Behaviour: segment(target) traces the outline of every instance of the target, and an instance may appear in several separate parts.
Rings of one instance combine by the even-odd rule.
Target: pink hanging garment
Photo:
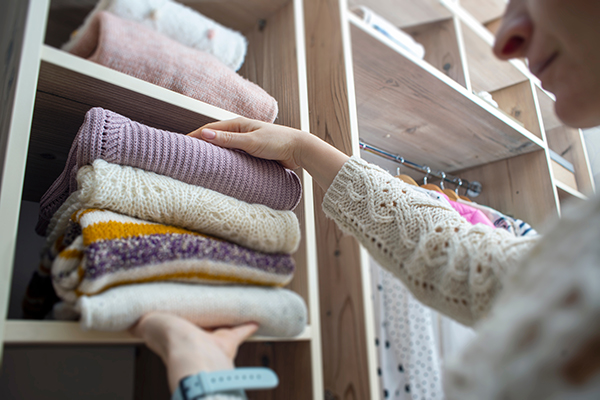
[[[474,225],[479,223],[495,228],[494,224],[479,210],[472,207],[468,205],[449,200],[452,207],[462,216],[468,221]]]

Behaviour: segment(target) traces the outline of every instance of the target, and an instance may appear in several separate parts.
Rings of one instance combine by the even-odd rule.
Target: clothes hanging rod
[[[476,197],[481,193],[482,185],[477,181],[472,182],[447,174],[442,171],[433,171],[430,167],[417,164],[407,160],[399,155],[393,154],[369,144],[359,139],[359,147],[364,150],[402,165],[425,174],[425,178],[430,177],[436,177],[443,181],[451,183],[457,187],[455,188],[463,188],[466,190],[466,194],[471,197]]]

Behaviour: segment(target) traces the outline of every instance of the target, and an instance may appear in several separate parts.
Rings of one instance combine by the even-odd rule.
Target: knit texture
[[[448,315],[466,325],[472,325],[488,313],[494,300],[503,287],[503,278],[511,271],[517,268],[518,261],[524,257],[536,242],[536,238],[516,238],[505,230],[492,228],[481,224],[472,225],[451,208],[409,188],[408,184],[393,178],[387,171],[353,156],[342,168],[327,191],[323,201],[323,208],[327,216],[335,220],[342,230],[355,236],[367,249],[379,264],[391,272],[402,281],[418,300]]]
[[[294,260],[288,255],[260,253],[234,244],[180,228],[148,222],[104,210],[86,209],[74,214],[72,218],[76,223],[70,226],[81,234],[57,255],[52,265],[52,280],[57,293],[63,300],[74,302],[80,295],[94,295],[118,285],[158,281],[202,282],[216,284],[230,283],[276,286],[284,286],[292,280],[294,269]]]
[[[62,46],[64,50],[69,51],[78,44],[92,27],[95,16],[102,11],[107,11],[124,19],[138,22],[148,28],[186,46],[202,51],[210,53],[230,68],[237,71],[243,65],[247,45],[245,37],[240,33],[219,24],[194,10],[175,1],[167,0],[100,0],[81,26],[73,33],[71,39]]]
[[[140,169],[108,163],[102,160],[95,160],[92,166],[85,166],[80,169],[78,176],[80,191],[79,198],[82,204],[89,208],[103,208],[145,220],[177,226],[222,238],[255,250],[271,253],[293,253],[297,250],[300,240],[300,231],[298,219],[292,211],[277,211],[263,205],[247,203],[211,190],[183,183],[177,180]]]
[[[45,235],[48,223],[54,214],[72,192],[77,190],[77,172],[80,167],[101,159],[111,163],[136,167],[170,177],[189,184],[204,187],[249,203],[263,204],[276,210],[293,210],[299,202],[302,194],[300,179],[293,171],[284,168],[277,162],[253,157],[243,152],[222,148],[192,137],[149,127],[113,112],[100,108],[93,108],[88,111],[70,150],[64,170],[40,200],[40,216],[36,230],[41,235]]]
[[[510,399],[514,400],[537,399],[600,399],[600,378],[597,367],[598,341],[600,334],[600,245],[600,197],[596,196],[592,199],[563,210],[561,219],[546,228],[546,232],[514,274],[509,276],[490,316],[477,327],[478,335],[458,357],[449,361],[444,383],[448,400]]]
[[[256,335],[279,337],[293,337],[302,333],[307,323],[307,310],[304,301],[298,294],[286,289],[249,286],[220,286],[210,285],[161,282],[119,286],[95,296],[81,296],[75,306],[81,317],[80,321],[83,329],[110,331],[126,330],[135,324],[141,316],[151,311],[164,311],[183,317],[204,328],[231,326],[254,321],[260,325]]]
[[[73,54],[140,79],[249,118],[270,122],[276,119],[278,111],[277,101],[259,86],[236,73],[210,54],[187,47],[133,21],[122,19],[108,12],[99,12],[90,22],[89,26],[70,50]]]

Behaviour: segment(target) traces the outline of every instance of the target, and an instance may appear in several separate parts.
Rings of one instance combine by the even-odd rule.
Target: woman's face
[[[566,125],[583,128],[600,125],[600,0],[511,0],[508,6],[501,26],[497,33],[493,52],[501,59],[520,57],[527,57],[530,71],[541,80],[543,88],[556,95],[556,112]]]

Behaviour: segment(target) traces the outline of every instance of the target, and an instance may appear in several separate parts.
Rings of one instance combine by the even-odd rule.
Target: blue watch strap
[[[192,400],[208,394],[212,394],[245,389],[264,389],[273,388],[278,385],[278,378],[274,371],[267,368],[259,367],[251,367],[249,368],[240,368],[211,372],[201,372],[195,375],[189,376],[182,379],[178,387],[173,395],[172,400]]]

